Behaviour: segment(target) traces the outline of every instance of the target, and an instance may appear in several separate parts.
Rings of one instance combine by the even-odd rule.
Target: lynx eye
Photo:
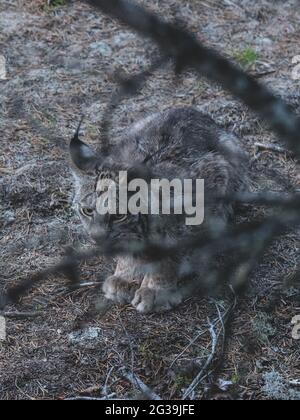
[[[87,207],[82,207],[80,210],[83,216],[91,218],[93,216],[94,212],[95,211],[91,208]]]

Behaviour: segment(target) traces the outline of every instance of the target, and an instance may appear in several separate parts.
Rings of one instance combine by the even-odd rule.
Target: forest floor
[[[155,46],[80,2],[49,8],[46,0],[10,1],[0,0],[0,54],[6,57],[7,80],[0,80],[0,115],[2,152],[0,156],[0,287],[5,289],[58,262],[68,244],[80,242],[83,247],[88,246],[76,216],[71,209],[72,180],[68,166],[68,143],[82,114],[86,116],[83,130],[85,142],[97,144],[101,117],[115,87],[114,73],[120,69],[129,74],[139,71],[148,63]],[[211,351],[211,336],[207,318],[221,329],[217,311],[226,312],[228,302],[220,296],[211,298],[193,297],[171,313],[146,316],[139,314],[130,306],[103,307],[89,322],[84,331],[74,331],[74,324],[86,311],[94,297],[94,284],[70,292],[63,278],[53,276],[36,287],[16,305],[6,308],[7,338],[0,342],[0,399],[63,399],[75,397],[100,397],[111,393],[117,398],[138,398],[141,390],[127,378],[133,372],[157,394],[166,399],[182,398],[186,389],[203,366]],[[212,382],[205,377],[192,396],[198,399],[300,399],[300,389],[290,384],[300,378],[300,345],[292,336],[292,318],[300,314],[299,287],[290,283],[299,263],[299,230],[288,234],[273,244],[252,276],[250,287],[236,307],[224,356]],[[300,113],[300,80],[293,80],[293,57],[300,55],[300,9],[297,1],[258,0],[250,2],[239,0],[185,0],[143,0],[144,5],[168,20],[181,19],[200,40],[236,61],[286,100],[296,112]],[[176,82],[169,67],[157,72],[139,95],[122,103],[114,117],[115,140],[126,126],[147,114],[173,106],[194,105],[212,116],[218,123],[237,134],[252,157],[256,156],[256,185],[258,189],[283,189],[267,172],[270,168],[293,187],[300,185],[298,162],[287,154],[264,151],[258,154],[254,143],[279,144],[278,140],[255,115],[219,87],[188,72]],[[102,258],[84,263],[81,268],[82,282],[100,283],[113,271],[112,262]],[[32,317],[18,318],[11,314],[18,312],[31,312]],[[263,209],[251,209],[248,218],[263,212]]]

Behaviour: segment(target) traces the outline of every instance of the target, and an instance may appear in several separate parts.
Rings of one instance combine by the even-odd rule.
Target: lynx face
[[[97,203],[101,196],[102,192],[105,188],[101,188],[101,183],[106,184],[110,180],[117,182],[117,169],[123,165],[114,163],[109,158],[103,162],[91,148],[79,140],[77,133],[71,143],[70,150],[73,163],[73,173],[75,180],[75,194],[73,204],[76,211],[88,235],[96,242],[104,238],[114,240],[129,239],[127,240],[145,239],[147,236],[148,217],[146,215],[118,214],[113,215],[107,214],[103,215],[98,212],[97,207]]]

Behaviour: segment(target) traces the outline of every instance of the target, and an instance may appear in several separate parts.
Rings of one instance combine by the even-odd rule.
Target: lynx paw
[[[135,293],[139,286],[139,284],[135,282],[131,282],[127,281],[120,277],[114,276],[110,276],[112,277],[107,278],[103,285],[103,291],[107,299],[112,300],[118,303],[123,304],[130,303],[134,297]]]
[[[134,299],[131,303],[138,311],[142,313],[159,312],[164,312],[170,310],[174,307],[178,305],[182,302],[183,298],[180,292],[172,289],[157,289],[146,287],[142,287],[136,291]]]

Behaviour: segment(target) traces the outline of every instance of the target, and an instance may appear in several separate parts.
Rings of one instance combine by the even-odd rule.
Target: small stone
[[[102,41],[100,42],[96,42],[91,44],[90,47],[93,50],[97,50],[102,56],[106,56],[107,57],[112,55],[112,49],[106,42]]]
[[[218,386],[221,391],[225,392],[229,390],[229,389],[233,384],[233,382],[232,381],[228,381],[221,379],[219,379],[218,382]]]
[[[12,211],[8,210],[7,212],[6,210],[2,216],[2,219],[4,223],[4,226],[6,226],[10,225],[15,222],[15,213]]]
[[[111,41],[112,45],[113,45],[120,48],[120,47],[124,47],[132,43],[135,37],[134,35],[128,32],[120,32],[111,39]]]
[[[102,330],[99,328],[91,327],[84,330],[75,331],[70,334],[69,335],[69,342],[74,345],[79,344],[83,344],[88,341],[92,341],[98,339],[101,334],[102,336]]]
[[[258,38],[256,39],[256,43],[262,45],[266,45],[270,46],[273,45],[274,42],[273,41],[271,38],[266,38],[267,37],[263,38]]]

